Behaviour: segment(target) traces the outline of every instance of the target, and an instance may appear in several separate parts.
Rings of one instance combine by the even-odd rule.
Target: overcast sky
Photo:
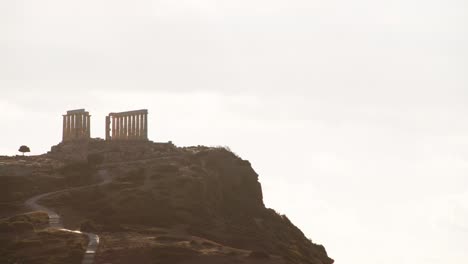
[[[246,0],[124,1],[0,0],[0,154],[15,155],[20,144],[27,144],[34,154],[44,153],[61,140],[62,116],[69,109],[86,108],[92,115],[92,136],[104,138],[104,116],[110,112],[147,108],[149,112],[149,137],[154,141],[172,141],[178,146],[205,144],[210,146],[226,145],[242,157],[250,160],[260,177],[267,206],[287,215],[315,242],[323,244],[337,263],[358,264],[413,264],[468,263],[468,229],[468,3],[463,0],[317,0]]]

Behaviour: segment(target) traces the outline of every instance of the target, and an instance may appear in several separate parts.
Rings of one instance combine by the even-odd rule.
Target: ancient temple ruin
[[[148,140],[148,134],[147,130],[148,126],[148,110],[144,109],[142,110],[131,111],[116,113],[110,113],[106,118],[106,140]]]
[[[90,117],[89,112],[86,112],[85,109],[78,109],[76,110],[67,111],[67,112],[63,117],[63,141],[67,141],[83,139],[90,139]]]

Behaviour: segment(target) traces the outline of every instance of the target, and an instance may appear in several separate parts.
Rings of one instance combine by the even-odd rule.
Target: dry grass
[[[0,230],[0,263],[9,264],[19,263],[38,264],[46,263],[50,264],[69,263],[69,264],[80,263],[84,253],[87,242],[86,236],[79,234],[53,229],[44,228],[48,222],[47,214],[38,212],[16,216],[0,221],[0,226],[7,227]]]

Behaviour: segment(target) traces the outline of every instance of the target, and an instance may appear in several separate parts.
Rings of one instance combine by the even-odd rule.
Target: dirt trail
[[[87,188],[95,186],[105,185],[111,182],[111,179],[108,174],[107,170],[101,169],[98,173],[102,180],[100,183],[91,185],[77,187],[73,188],[69,188],[62,190],[41,194],[33,197],[29,199],[25,202],[25,205],[35,211],[43,211],[47,213],[49,218],[49,225],[51,228],[55,228],[62,231],[77,233],[87,235],[89,240],[87,248],[84,256],[81,264],[93,264],[94,262],[95,254],[99,244],[99,236],[92,233],[82,232],[78,230],[73,230],[65,229],[61,221],[61,217],[55,212],[51,209],[39,204],[39,201],[43,198],[64,192],[69,191]]]

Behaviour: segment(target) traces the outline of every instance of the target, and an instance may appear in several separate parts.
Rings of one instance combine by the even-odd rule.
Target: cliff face
[[[232,153],[223,149],[209,149],[195,154],[193,158],[193,164],[199,164],[204,170],[204,181],[208,185],[213,185],[206,189],[206,195],[211,198],[212,204],[205,204],[206,208],[211,208],[213,218],[209,226],[194,226],[194,232],[236,247],[242,247],[258,251],[262,251],[283,256],[288,260],[295,263],[334,263],[326,254],[324,247],[314,244],[304,236],[302,232],[290,222],[286,216],[277,214],[274,210],[265,208],[263,203],[261,186],[258,180],[258,176],[248,161],[243,160]],[[212,190],[221,190],[214,194]]]
[[[265,255],[278,256],[286,263],[332,264],[333,260],[329,258],[323,246],[314,244],[285,216],[277,214],[274,210],[265,208],[262,197],[262,190],[256,173],[249,162],[238,157],[227,149],[200,147],[178,148],[170,144],[158,144],[146,143],[140,146],[100,142],[89,143],[86,149],[88,160],[96,159],[100,163],[99,168],[107,170],[113,178],[112,183],[104,186],[80,190],[49,198],[45,202],[63,214],[66,221],[69,214],[69,226],[85,221],[85,228],[91,228],[101,232],[124,232],[135,229],[135,226],[153,228],[177,228],[179,233],[209,240],[224,246],[250,251]],[[70,150],[73,146],[59,146],[48,155],[58,158],[68,156],[59,154]]]

